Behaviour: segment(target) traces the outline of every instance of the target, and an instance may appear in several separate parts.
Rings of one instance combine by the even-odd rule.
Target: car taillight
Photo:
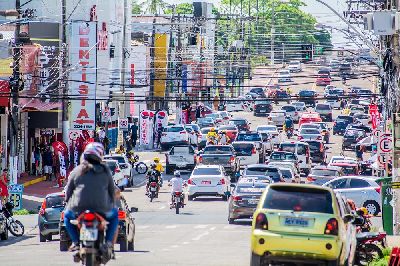
[[[316,180],[316,179],[310,176],[309,176],[306,178],[308,182],[312,182]]]
[[[39,212],[39,215],[43,215],[42,216],[45,214],[46,204],[46,199],[45,199],[42,204]]]
[[[203,162],[203,159],[201,155],[200,155],[198,159],[198,162],[201,163]]]
[[[218,181],[218,185],[225,185],[226,181],[225,183],[225,179],[221,178],[223,179],[220,179],[219,183]]]
[[[118,168],[116,168],[115,171],[115,173],[118,173],[122,171]]]
[[[242,197],[238,196],[233,196],[232,199],[234,201],[241,201],[242,199]]]
[[[324,146],[321,142],[320,149],[321,154],[324,150]]]
[[[326,225],[324,233],[330,235],[338,235],[338,221],[334,218],[330,218],[332,219],[329,219]]]
[[[257,148],[253,147],[252,152],[252,154],[256,154],[256,149]]]
[[[380,195],[381,191],[381,187],[376,187],[375,189]]]
[[[124,211],[118,211],[118,219],[120,220],[124,220],[126,217],[126,212]]]
[[[196,185],[195,182],[194,183],[192,179],[188,179],[187,184],[190,185]]]
[[[231,156],[230,159],[230,163],[233,163],[235,161],[235,157],[233,156]]]
[[[63,221],[64,221],[64,211],[61,212],[60,220]]]
[[[181,131],[178,133],[183,134],[188,133],[185,131]]]
[[[83,219],[86,221],[93,221],[95,219],[95,215],[96,214],[92,213],[88,212],[90,213],[86,213],[83,215]]]
[[[266,215],[264,213],[260,213],[256,216],[255,225],[255,229],[268,230],[268,221]]]

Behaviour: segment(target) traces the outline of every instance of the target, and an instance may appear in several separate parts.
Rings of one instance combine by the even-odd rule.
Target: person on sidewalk
[[[137,121],[135,121],[131,128],[132,145],[133,149],[135,149],[138,137],[138,128],[139,130],[137,123]]]
[[[36,166],[35,157],[35,153],[34,148],[31,153],[31,174],[34,176],[36,176]]]
[[[7,177],[8,171],[7,169],[4,169],[2,174],[0,177],[0,200],[3,204],[7,203],[9,194],[8,191],[8,181]]]
[[[43,157],[44,173],[46,177],[46,181],[51,181],[52,177],[53,169],[53,157],[49,147],[47,147],[44,152]]]

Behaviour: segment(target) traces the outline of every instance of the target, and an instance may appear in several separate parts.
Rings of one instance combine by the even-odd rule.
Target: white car
[[[166,150],[176,145],[186,145],[190,143],[189,133],[185,129],[184,125],[175,125],[171,126],[165,127],[162,133],[160,143],[161,141],[161,148],[162,150]]]
[[[104,159],[103,162],[110,168],[114,182],[122,191],[127,185],[128,187],[128,180],[125,176],[121,169],[120,170],[119,164],[117,160],[109,159]]]
[[[255,143],[250,142],[246,141],[234,141],[236,142],[231,143],[235,150],[236,156],[239,160],[241,169],[242,167],[243,169],[246,165],[251,164],[263,163],[263,156],[260,154],[260,150],[256,147]]]
[[[275,125],[278,127],[282,128],[285,122],[286,118],[286,111],[281,110],[279,111],[271,111],[269,117],[268,116],[269,124],[274,125]]]
[[[228,111],[219,111],[216,113],[220,114],[220,115],[224,121],[223,125],[224,124],[227,124],[229,120],[232,116],[233,115],[230,115]]]
[[[322,141],[323,139],[323,137],[320,129],[312,128],[301,128],[298,133],[297,136],[298,140],[300,141],[311,140],[315,140]]]
[[[369,125],[371,121],[370,116],[369,114],[361,113],[355,113],[357,114],[353,114],[355,115],[353,116],[355,120],[361,122],[364,126],[368,126]]]
[[[226,201],[228,198],[228,194],[230,187],[230,178],[226,174],[223,166],[217,165],[199,165],[194,168],[187,182],[188,187],[187,188],[188,200],[190,201],[197,197],[204,196],[211,196],[222,197],[222,199]]]
[[[295,106],[297,111],[299,112],[303,112],[307,110],[306,104],[304,102],[300,102],[296,101],[297,102],[294,102],[291,104]]]
[[[296,106],[292,105],[285,105],[281,107],[281,110],[285,111],[288,116],[295,122],[298,122],[299,120],[299,113],[296,108]]]
[[[280,144],[279,149],[281,151],[292,152],[297,155],[297,156],[299,160],[299,169],[307,175],[311,172],[312,162],[310,156],[310,151],[309,144],[305,142],[295,141],[285,141]]]
[[[227,101],[225,105],[225,110],[229,112],[233,112],[244,111],[244,106],[242,102],[243,101],[237,100],[233,100],[231,101]]]
[[[323,185],[323,186],[330,187],[344,196],[348,199],[350,199],[354,201],[357,207],[364,207],[368,210],[369,214],[377,215],[381,212],[381,208],[380,201],[381,203],[380,187],[373,178],[369,178],[361,176],[345,176],[333,179]]]
[[[110,155],[105,155],[104,158],[106,160],[116,160],[118,163],[119,168],[121,171],[122,175],[126,178],[127,178],[128,182],[127,186],[129,187],[133,185],[133,177],[132,166],[129,161],[127,157],[125,155],[117,154],[112,154]]]
[[[279,132],[277,126],[273,125],[259,125],[258,127],[257,125],[256,131],[260,133],[267,133],[271,136],[271,140],[273,145],[278,145],[281,141]]]
[[[340,162],[349,162],[353,163],[356,162],[357,164],[357,160],[356,158],[343,156],[337,155],[338,156],[334,155],[335,156],[332,156],[328,164],[329,165],[333,163]]]
[[[302,66],[300,61],[290,61],[288,67],[289,71],[292,72],[301,72],[302,70]]]
[[[216,126],[222,125],[227,123],[225,121],[223,118],[220,113],[212,113],[210,114],[206,114],[205,117],[209,117],[213,118]]]
[[[278,83],[283,82],[291,82],[292,80],[291,75],[289,70],[281,70],[278,75]]]
[[[338,97],[328,96],[327,100],[323,103],[328,104],[330,105],[332,109],[340,109],[341,107],[341,101]]]

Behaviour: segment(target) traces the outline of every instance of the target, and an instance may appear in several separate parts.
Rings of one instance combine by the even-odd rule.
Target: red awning
[[[9,81],[5,80],[0,80],[0,107],[7,107],[9,106],[10,94],[10,90]]]

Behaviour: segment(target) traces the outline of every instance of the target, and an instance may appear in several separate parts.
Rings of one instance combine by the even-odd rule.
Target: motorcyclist
[[[160,173],[157,169],[156,171],[156,162],[155,164],[154,162],[150,164],[150,169],[147,174],[146,194],[147,196],[148,194],[149,187],[151,182],[154,182],[159,183],[160,179]]]
[[[80,160],[80,164],[70,173],[67,184],[65,188],[65,196],[66,206],[64,214],[64,222],[68,233],[72,241],[69,251],[77,251],[79,248],[79,232],[76,226],[71,224],[70,221],[76,219],[80,213],[89,210],[103,215],[108,222],[106,233],[106,246],[100,248],[105,249],[111,252],[113,245],[113,238],[118,226],[118,211],[115,205],[115,187],[111,172],[107,165],[103,164],[102,161],[104,154],[104,146],[100,143],[95,142],[88,144],[85,148]]]
[[[218,140],[218,135],[214,127],[213,126],[207,134],[207,139],[209,143],[212,139],[217,140]]]
[[[286,116],[285,121],[285,130],[287,133],[290,129],[292,131],[294,126],[293,121],[290,116]]]
[[[220,133],[219,137],[219,141],[221,145],[225,145],[228,144],[229,140],[229,138],[226,133],[226,130],[222,130]]]
[[[162,173],[164,172],[164,168],[160,162],[160,158],[156,157],[153,160],[156,165],[155,171],[156,169],[159,172],[160,186],[162,186],[163,179],[162,178]]]
[[[171,191],[171,206],[173,206],[174,194],[176,192],[183,192],[183,187],[184,185],[183,180],[179,171],[177,169],[174,173],[174,177],[170,180],[169,186],[173,187],[172,188]],[[182,193],[182,204],[184,204],[184,198]]]

